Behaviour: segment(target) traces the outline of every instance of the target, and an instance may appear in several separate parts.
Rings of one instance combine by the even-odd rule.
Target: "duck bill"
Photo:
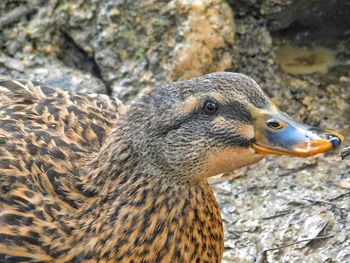
[[[334,131],[328,130],[323,130],[293,121],[290,117],[283,113],[279,112],[270,115],[268,112],[263,112],[255,116],[256,121],[255,130],[255,140],[252,146],[256,152],[262,154],[285,155],[304,157],[311,156],[336,150],[341,144],[344,139],[342,135]]]

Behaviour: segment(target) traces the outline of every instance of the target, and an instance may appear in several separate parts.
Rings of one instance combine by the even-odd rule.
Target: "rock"
[[[282,34],[286,33],[286,36],[296,41],[299,45],[303,45],[305,43],[317,43],[321,45],[333,46],[337,44],[340,38],[346,34],[346,31],[350,29],[350,19],[349,15],[350,11],[350,6],[348,1],[338,0],[325,1],[315,0],[306,1],[302,0],[281,0],[273,1],[263,0],[261,6],[261,11],[269,21],[269,29],[272,31],[282,31]]]
[[[104,83],[99,79],[88,73],[75,69],[70,68],[66,66],[60,61],[56,59],[47,60],[44,58],[35,58],[31,56],[24,56],[21,60],[15,59],[0,53],[0,78],[5,78],[26,79],[38,81],[53,87],[58,87],[77,92],[94,93],[106,93],[107,91]]]
[[[101,1],[93,0],[85,1],[80,0],[72,2],[61,2],[54,7],[48,4],[44,4],[30,21],[23,21],[17,32],[6,31],[3,39],[11,57],[24,51],[35,53],[41,52],[48,57],[58,58],[67,66],[79,69],[103,80],[114,95],[118,96],[125,101],[134,98],[143,88],[152,86],[158,82],[187,79],[215,71],[222,71],[228,69],[232,62],[231,50],[234,42],[235,28],[232,10],[224,0],[189,1],[182,0],[164,1],[157,0],[139,1],[126,0],[122,1],[107,0]]]
[[[209,72],[227,69],[231,64],[230,48],[234,39],[234,24],[232,12],[224,0],[188,1],[175,1],[165,2],[154,0],[146,1],[142,3],[133,1],[105,1],[100,4],[96,0],[89,3],[82,2],[80,8],[86,10],[97,9],[96,16],[76,35],[75,29],[80,20],[81,16],[64,25],[63,30],[72,37],[79,46],[91,45],[96,62],[101,70],[102,77],[111,87],[113,94],[124,100],[131,100],[142,88],[151,86],[160,81],[171,81],[179,79],[186,79],[204,74]],[[91,31],[95,23],[101,30],[89,35],[83,31]],[[70,17],[75,16],[73,12]]]
[[[323,73],[327,73],[330,68],[336,64],[336,59],[335,61],[334,55],[330,49],[322,48],[315,48],[312,50],[306,48],[290,46],[282,46],[277,50],[276,55],[276,61],[279,65],[283,71],[292,74],[311,74],[316,72]]]
[[[310,240],[300,244],[300,245],[297,247],[302,248],[308,245],[314,241],[311,239],[314,239],[320,236],[320,235],[325,229],[329,222],[329,219],[326,212],[323,213],[317,214],[306,219],[304,223],[303,229],[299,238],[299,240]]]
[[[229,7],[224,1],[218,0],[192,1],[180,0],[177,3],[177,10],[180,20],[177,27],[178,35],[183,39],[176,44],[174,52],[172,66],[170,71],[172,79],[188,79],[211,72],[219,71],[223,71],[230,67],[232,62],[232,57],[230,53],[234,38],[235,27],[232,12]]]

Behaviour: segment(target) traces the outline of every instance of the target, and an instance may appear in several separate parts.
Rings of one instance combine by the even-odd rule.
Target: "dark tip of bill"
[[[328,133],[327,138],[332,145],[333,150],[334,150],[338,149],[342,142],[340,138],[339,137],[332,134],[329,134]]]

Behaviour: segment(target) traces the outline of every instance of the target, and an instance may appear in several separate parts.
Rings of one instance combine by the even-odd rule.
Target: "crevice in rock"
[[[302,0],[296,0],[294,4],[284,10],[269,17],[269,28],[274,35],[292,40],[299,45],[307,45],[311,43],[332,48],[337,46],[340,40],[350,34],[350,5],[349,1],[337,0],[323,1],[315,0],[311,0],[307,2]]]
[[[63,62],[67,66],[72,68],[76,68],[84,72],[88,72],[97,78],[99,78],[104,84],[106,89],[107,95],[112,95],[112,90],[108,82],[104,80],[102,75],[101,70],[94,57],[90,55],[79,46],[69,34],[61,30],[59,32],[59,51],[56,57]]]

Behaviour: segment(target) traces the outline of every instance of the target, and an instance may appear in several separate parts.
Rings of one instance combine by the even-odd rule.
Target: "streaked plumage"
[[[210,176],[256,162],[264,157],[254,151],[253,146],[278,154],[311,155],[337,147],[341,141],[336,135],[327,133],[324,140],[320,131],[304,130],[310,137],[307,145],[310,149],[303,149],[303,141],[298,138],[303,129],[298,128],[299,136],[285,143],[283,133],[277,138],[269,136],[277,130],[268,128],[265,121],[275,117],[274,123],[280,122],[293,128],[296,124],[280,114],[253,80],[241,74],[225,73],[216,73],[188,81],[169,84],[146,95],[127,108],[120,101],[104,95],[75,94],[59,89],[54,90],[33,82],[0,80],[0,262],[221,262],[223,250],[223,231],[220,213],[215,199],[206,179]],[[285,136],[293,137],[293,132],[289,131]],[[254,138],[260,128],[259,139]]]
[[[107,176],[96,179],[96,184],[92,183],[89,172],[93,158],[117,121],[119,114],[126,109],[118,100],[102,95],[73,94],[60,89],[53,90],[31,82],[1,81],[0,138],[0,261],[12,262],[31,261],[35,262],[44,261],[80,262],[85,259],[128,262],[132,259],[138,261],[134,254],[129,251],[140,244],[137,254],[147,262],[152,262],[158,258],[165,262],[175,259],[189,261],[194,259],[190,252],[194,250],[208,260],[221,257],[222,248],[212,248],[200,238],[222,241],[223,237],[220,214],[216,206],[216,202],[205,181],[203,188],[186,189],[186,194],[191,195],[193,204],[186,200],[180,200],[181,196],[169,186],[162,186],[160,179],[150,183],[145,180],[138,179],[139,175],[133,173],[125,175],[121,171],[120,180],[136,180],[127,187],[113,190],[115,195],[122,190],[121,199],[109,197],[111,189],[106,190],[103,186],[109,187],[108,183],[99,183],[104,180],[111,180]],[[212,220],[206,227],[212,231],[211,236],[201,236],[205,229],[192,233],[182,230],[188,222],[194,223],[194,217],[205,222],[206,216]],[[177,254],[175,242],[169,243],[170,235],[179,243],[183,242],[186,255]],[[175,229],[170,227],[169,222],[163,221],[169,212],[174,214]],[[155,242],[139,240],[137,232],[147,231],[147,237]],[[191,207],[197,202],[207,201],[202,208],[191,211]],[[127,160],[131,156],[125,156],[124,165],[134,165],[133,160]],[[190,239],[196,244],[196,248],[186,244],[185,239]],[[126,150],[120,143],[121,158]],[[116,179],[114,188],[123,184]],[[203,251],[209,249],[211,254],[206,257]],[[180,215],[186,217],[189,221],[181,221]],[[160,236],[161,231],[167,231],[167,236]],[[133,247],[124,248],[127,241]],[[118,207],[122,208],[118,219]],[[166,196],[162,199],[163,192],[167,192]],[[171,195],[175,200],[167,199]],[[123,200],[127,196],[130,200]],[[140,208],[134,211],[133,207]]]
[[[119,113],[124,107],[119,101],[104,95],[72,94],[63,90],[53,90],[31,82],[9,81],[0,81],[1,106],[0,111],[0,157],[0,253],[10,254],[14,251],[14,256],[33,258],[39,260],[48,260],[58,256],[47,253],[66,249],[61,243],[50,244],[57,236],[61,239],[67,239],[73,229],[64,218],[75,213],[93,194],[85,192],[81,186],[87,175],[78,174],[92,152],[97,152],[116,121]],[[20,260],[15,257],[14,261]]]

